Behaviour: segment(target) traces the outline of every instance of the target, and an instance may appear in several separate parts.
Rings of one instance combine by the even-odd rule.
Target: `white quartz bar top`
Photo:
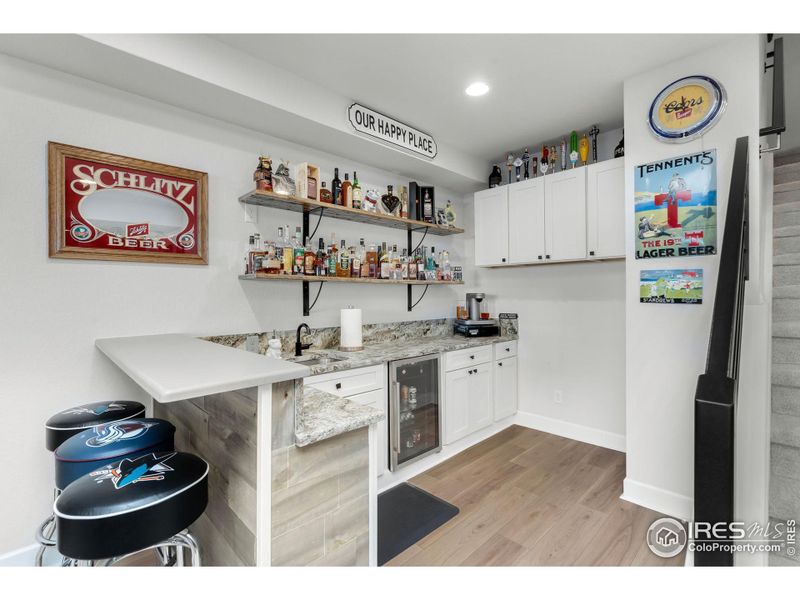
[[[345,398],[339,397],[309,386],[302,386],[302,397],[295,403],[295,438],[297,446],[302,447],[357,429],[368,426],[385,418],[383,410],[359,404]]]
[[[158,402],[167,403],[211,394],[287,380],[303,378],[310,374],[310,370],[302,365],[220,345],[183,334],[154,335],[97,339],[95,345],[103,353],[152,397]]]

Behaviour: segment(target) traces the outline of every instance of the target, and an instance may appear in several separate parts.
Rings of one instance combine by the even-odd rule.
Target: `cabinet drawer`
[[[450,371],[468,367],[483,363],[493,361],[492,345],[486,345],[447,353],[445,359],[446,371]]]
[[[496,360],[509,357],[513,357],[517,355],[517,340],[512,340],[507,342],[496,343],[494,346],[494,359]]]
[[[306,379],[306,384],[337,396],[344,397],[384,388],[384,365],[375,365],[377,366],[342,371],[315,376]]]

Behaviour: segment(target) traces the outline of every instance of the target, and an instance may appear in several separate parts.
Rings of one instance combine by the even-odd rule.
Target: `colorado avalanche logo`
[[[100,405],[93,408],[81,407],[70,409],[61,413],[65,415],[70,414],[92,414],[98,416],[110,412],[124,410],[127,408],[124,404],[113,402]]]
[[[188,250],[192,248],[195,244],[194,236],[190,233],[185,233],[178,238],[178,243],[183,249]]]
[[[159,456],[152,454],[145,455],[132,459],[124,459],[117,465],[111,468],[103,469],[91,473],[97,483],[110,479],[117,490],[132,484],[147,481],[159,481],[164,479],[166,473],[174,470],[165,463],[177,453],[173,452]]]
[[[95,435],[87,440],[85,444],[90,447],[102,447],[117,442],[135,439],[144,435],[149,429],[158,423],[146,423],[138,421],[124,421],[116,423],[94,427],[93,431]]]
[[[91,230],[86,226],[82,224],[78,224],[71,228],[70,233],[73,238],[74,239],[79,242],[84,242],[89,241],[92,236]]]

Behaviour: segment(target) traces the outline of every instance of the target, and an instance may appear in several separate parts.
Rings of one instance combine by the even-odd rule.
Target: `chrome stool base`
[[[111,566],[139,553],[153,550],[158,555],[163,566],[174,566],[181,567],[185,566],[185,549],[189,551],[190,567],[202,567],[201,555],[199,545],[196,540],[188,531],[184,530],[164,541],[138,551],[117,557],[99,560],[81,560],[65,558],[63,566],[99,566],[106,567]]]

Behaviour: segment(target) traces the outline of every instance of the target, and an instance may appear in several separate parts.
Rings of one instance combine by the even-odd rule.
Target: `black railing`
[[[784,57],[783,38],[775,38],[773,44],[773,51],[767,54],[767,58],[772,58],[772,64],[768,65],[765,63],[765,69],[773,69],[772,107],[771,124],[761,129],[759,133],[760,137],[771,135],[778,135],[778,141],[775,147],[764,150],[776,150],[780,148],[780,134],[786,130],[785,104],[784,71]]]
[[[748,278],[748,137],[740,137],[736,143],[714,304],[705,374],[698,377],[695,399],[694,523],[721,523],[716,532],[698,533],[694,540],[725,543],[728,539],[727,527],[734,519],[734,424],[739,366],[745,282]],[[732,566],[733,554],[724,547],[695,552],[695,566]]]

